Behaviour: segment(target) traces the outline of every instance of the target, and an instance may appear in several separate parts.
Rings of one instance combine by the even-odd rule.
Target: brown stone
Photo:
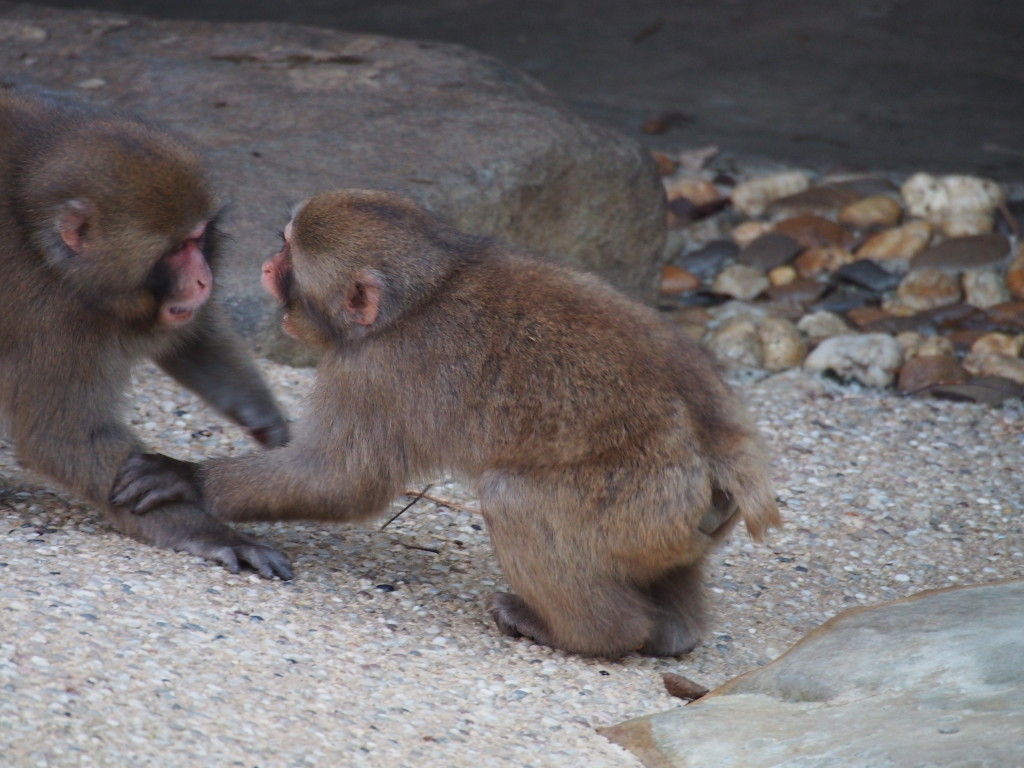
[[[1011,269],[1007,275],[1006,281],[1009,292],[1012,299],[1020,301],[1024,301],[1024,265],[1021,268]]]
[[[784,219],[776,223],[774,231],[779,234],[788,236],[792,238],[805,248],[821,248],[840,245],[843,241],[844,233],[842,227],[834,221],[814,214],[807,213]]]
[[[960,283],[956,276],[939,269],[918,269],[907,274],[898,287],[899,300],[904,307],[917,311],[958,303],[962,297]]]
[[[841,246],[812,247],[798,255],[794,262],[794,266],[801,277],[814,277],[824,272],[833,272],[841,266],[855,261],[856,257]]]
[[[745,247],[763,235],[768,234],[772,229],[771,223],[754,220],[749,220],[738,225],[731,231],[731,237],[734,242],[741,247]]]
[[[915,220],[893,229],[884,231],[870,237],[855,253],[860,258],[866,258],[881,262],[900,261],[908,261],[927,246],[932,236],[933,228],[927,221]]]
[[[1017,246],[1016,254],[1010,265],[1007,275],[1006,281],[1009,292],[1013,299],[1019,301],[1024,301],[1024,242]]]
[[[998,234],[990,233],[949,239],[920,251],[912,260],[912,269],[930,268],[960,271],[994,265],[1004,260],[1009,253],[1010,244],[1005,236]]]
[[[864,327],[890,317],[889,313],[880,307],[868,306],[853,308],[845,314],[846,318],[859,328],[864,328]]]
[[[979,308],[964,304],[955,304],[942,306],[921,312],[918,316],[933,330],[943,332],[956,329],[981,328],[987,328],[988,314]]]
[[[823,216],[831,216],[841,209],[859,199],[861,195],[857,190],[850,187],[825,183],[818,184],[800,192],[779,199],[768,205],[768,214],[774,217],[784,217],[808,213]]]
[[[979,337],[971,347],[971,354],[977,355],[982,354],[998,354],[1013,357],[1019,357],[1024,343],[1024,335],[1013,335],[997,332],[992,332]]]
[[[707,687],[681,675],[673,673],[663,673],[663,681],[666,691],[669,695],[689,701],[695,700],[707,694],[709,690]]]
[[[857,201],[843,208],[839,215],[838,219],[841,224],[856,229],[887,228],[895,227],[899,222],[902,215],[902,209],[899,203],[888,195],[875,195]]]
[[[670,176],[676,171],[678,164],[674,159],[662,152],[656,151],[651,152],[657,168],[659,176],[664,177]]]
[[[772,286],[780,286],[788,284],[794,281],[798,276],[796,269],[790,265],[784,265],[770,270],[768,276]]]
[[[691,273],[679,267],[669,264],[662,267],[662,279],[659,291],[663,294],[677,294],[692,291],[697,289],[701,286],[701,282],[699,278]]]
[[[994,306],[985,310],[985,316],[991,329],[1017,333],[1024,332],[1024,301],[1015,301]]]
[[[953,358],[942,355],[918,355],[903,364],[898,377],[897,388],[903,394],[916,394],[938,385],[958,384],[966,382],[969,377],[963,367]]]

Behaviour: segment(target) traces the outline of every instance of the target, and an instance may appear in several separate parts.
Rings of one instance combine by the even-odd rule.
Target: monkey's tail
[[[777,507],[769,473],[769,463],[759,438],[753,435],[747,439],[736,453],[719,463],[714,473],[711,515],[716,510],[728,511],[724,516],[728,519],[738,511],[751,537],[759,542],[769,529],[782,527],[782,520]]]

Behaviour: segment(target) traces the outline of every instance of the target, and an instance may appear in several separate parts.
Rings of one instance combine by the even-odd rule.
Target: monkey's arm
[[[159,454],[133,454],[121,467],[111,493],[111,502],[142,515],[166,503],[187,498],[203,499],[213,516],[222,520],[324,519],[353,520],[371,516],[401,492],[402,484],[389,480],[379,468],[376,472],[346,472],[344,467],[324,463],[322,456],[289,446],[280,449],[238,457],[208,460],[200,464],[178,460]]]
[[[207,305],[195,320],[198,326],[186,342],[171,353],[157,359],[157,364],[180,383],[198,394],[207,402],[228,418],[246,428],[256,440],[266,447],[273,448],[286,444],[289,437],[287,423],[254,362],[244,351],[245,347],[217,305]]]
[[[401,493],[405,478],[390,471],[394,459],[371,462],[360,456],[361,451],[334,451],[326,453],[291,444],[282,448],[238,457],[210,460],[202,463],[200,472],[207,509],[217,519],[226,521],[300,519],[320,519],[350,521],[368,518],[380,513],[390,501]]]

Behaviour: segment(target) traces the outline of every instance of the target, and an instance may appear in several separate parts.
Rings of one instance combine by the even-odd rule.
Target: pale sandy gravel
[[[204,561],[138,544],[112,533],[98,516],[19,470],[7,445],[0,450],[0,536],[0,766],[32,766],[639,766],[638,761],[597,734],[594,728],[681,705],[662,691],[661,672],[674,671],[713,687],[776,656],[808,630],[848,606],[868,605],[928,588],[1023,577],[1024,412],[1019,401],[995,409],[969,404],[903,399],[891,394],[831,384],[798,373],[740,383],[774,451],[774,476],[788,527],[765,545],[752,545],[741,531],[714,557],[709,572],[715,615],[707,643],[683,660],[586,660],[500,636],[484,613],[486,595],[503,584],[479,518],[469,512],[421,502],[387,529],[291,523],[250,528],[291,555],[298,578],[290,584],[230,573]],[[240,434],[160,375],[146,370],[132,396],[132,418],[144,440],[161,450],[191,458],[250,448]],[[298,414],[311,372],[263,364],[289,412]],[[471,495],[443,485],[433,492],[473,506]]]

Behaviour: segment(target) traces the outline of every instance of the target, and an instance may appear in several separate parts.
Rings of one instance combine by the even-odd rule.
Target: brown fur
[[[490,608],[501,630],[582,654],[615,655],[634,650],[656,655],[682,654],[695,646],[704,624],[700,582],[700,562],[741,517],[755,539],[779,522],[763,450],[751,421],[703,351],[651,311],[591,276],[537,261],[450,228],[406,199],[382,192],[348,190],[322,194],[307,202],[291,223],[283,250],[264,268],[266,284],[286,303],[286,329],[323,352],[308,411],[291,444],[262,454],[209,461],[202,466],[210,512],[224,520],[311,518],[354,521],[379,515],[410,482],[449,471],[476,481],[486,522],[502,569],[516,594],[495,594]]]
[[[241,559],[266,574],[287,574],[287,561],[277,552],[233,531],[193,504],[167,504],[144,518],[108,501],[114,478],[125,460],[144,449],[119,415],[133,364],[148,357],[270,446],[287,440],[287,426],[254,365],[204,282],[216,244],[214,200],[196,152],[170,136],[133,119],[60,110],[41,101],[0,89],[0,410],[21,461],[102,508],[118,529],[141,540],[219,560],[236,570]],[[173,326],[159,319],[175,302],[189,304],[189,319]],[[180,271],[171,255],[181,253],[189,266]],[[191,238],[206,223],[202,238]]]

